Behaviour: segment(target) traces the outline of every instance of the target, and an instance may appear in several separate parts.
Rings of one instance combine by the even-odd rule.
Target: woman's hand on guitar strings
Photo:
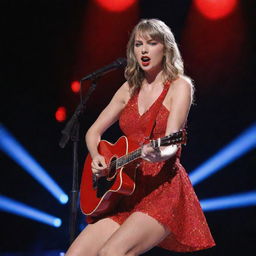
[[[94,156],[92,159],[91,167],[93,175],[96,175],[94,176],[99,177],[106,176],[108,171],[107,170],[107,166],[105,160],[105,159],[102,155],[98,154],[99,155]]]
[[[149,144],[147,144],[142,146],[142,152],[141,154],[142,158],[148,161],[153,162],[157,162],[162,161],[161,156],[161,152],[159,148],[157,147],[158,148],[154,148]]]
[[[177,145],[173,145],[162,147],[158,148],[160,147],[153,148],[150,144],[147,144],[142,146],[142,155],[141,153],[142,158],[148,161],[153,162],[157,162],[164,161],[170,158],[175,155],[178,149],[178,147]]]

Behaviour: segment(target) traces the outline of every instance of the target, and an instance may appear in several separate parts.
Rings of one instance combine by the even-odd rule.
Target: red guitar
[[[98,149],[99,153],[105,157],[106,164],[108,165],[108,175],[103,177],[97,178],[92,174],[91,165],[92,159],[89,153],[86,159],[83,171],[80,189],[80,206],[82,211],[85,215],[96,216],[100,216],[110,211],[117,203],[123,195],[131,195],[135,189],[135,184],[136,168],[138,164],[139,158],[141,158],[141,147],[132,143],[125,136],[121,136],[115,144],[112,144],[103,140],[99,143]],[[185,144],[186,140],[186,134],[185,129],[165,137],[150,141],[151,146],[155,148],[162,146],[165,146],[173,144]]]

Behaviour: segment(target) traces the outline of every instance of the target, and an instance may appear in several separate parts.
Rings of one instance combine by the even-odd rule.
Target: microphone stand
[[[77,216],[78,200],[78,192],[79,188],[78,181],[78,171],[79,167],[78,162],[78,147],[80,139],[79,130],[80,132],[80,122],[79,117],[85,112],[86,108],[86,104],[89,98],[96,87],[96,78],[92,83],[84,99],[83,100],[82,87],[82,80],[80,80],[80,104],[78,105],[71,118],[68,122],[63,130],[61,131],[62,135],[59,145],[62,148],[64,148],[70,139],[73,143],[73,162],[72,185],[72,189],[70,192],[70,196],[71,200],[70,205],[70,223],[69,227],[70,233],[70,245],[74,241],[76,233]]]

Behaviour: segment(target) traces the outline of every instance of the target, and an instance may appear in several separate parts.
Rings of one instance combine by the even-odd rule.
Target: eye
[[[139,42],[136,42],[135,45],[135,47],[138,47],[143,44]]]
[[[157,42],[155,41],[150,41],[149,44],[152,45],[157,45]]]

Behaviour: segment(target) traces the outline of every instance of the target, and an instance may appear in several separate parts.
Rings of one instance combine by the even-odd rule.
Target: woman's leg
[[[120,225],[109,218],[106,218],[99,221],[94,224],[89,224],[79,235],[74,241],[66,253],[65,256],[97,256],[99,250],[109,238],[120,226]]]
[[[131,215],[127,219],[113,234],[106,242],[103,246],[99,252],[98,256],[134,256],[139,255],[147,251],[155,246],[161,242],[170,232],[166,228],[153,218],[144,213],[136,212]]]

